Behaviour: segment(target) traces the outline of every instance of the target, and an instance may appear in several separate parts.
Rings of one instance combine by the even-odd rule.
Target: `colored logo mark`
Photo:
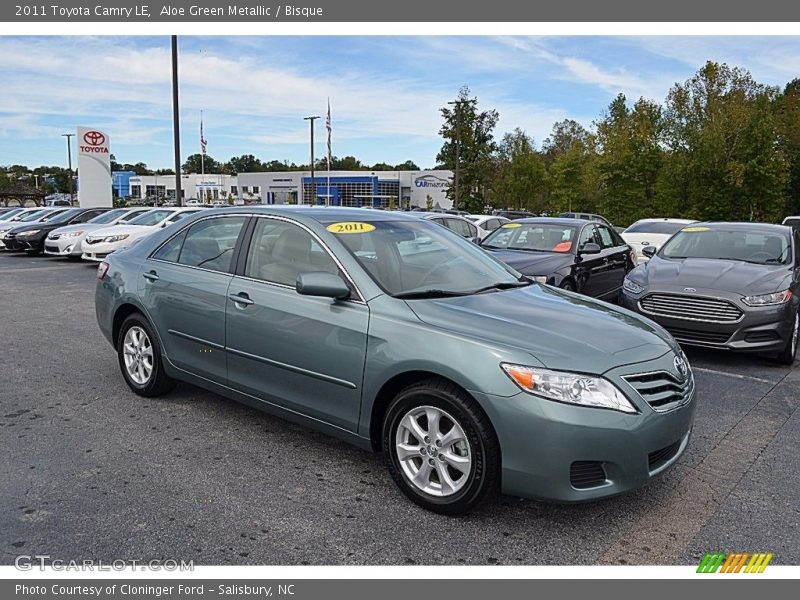
[[[773,553],[752,553],[706,553],[697,569],[696,573],[763,573],[769,563],[773,557]]]

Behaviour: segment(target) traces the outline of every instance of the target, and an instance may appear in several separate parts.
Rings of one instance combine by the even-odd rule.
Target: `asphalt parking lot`
[[[379,457],[185,384],[164,398],[142,399],[129,391],[119,372],[115,353],[98,331],[94,314],[94,265],[0,253],[0,563],[10,564],[18,554],[43,554],[62,559],[182,559],[207,564],[694,564],[708,551],[774,552],[773,564],[800,564],[800,457],[800,362],[791,369],[761,357],[688,350],[699,391],[699,407],[691,445],[677,466],[645,488],[617,498],[584,505],[551,505],[504,496],[465,517],[448,519],[413,506],[394,487]]]

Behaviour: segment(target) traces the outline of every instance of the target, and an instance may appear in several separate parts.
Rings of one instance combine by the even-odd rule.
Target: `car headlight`
[[[761,306],[778,305],[787,303],[793,296],[791,290],[787,289],[785,290],[768,294],[748,296],[742,297],[742,302],[749,306],[757,307]]]
[[[130,234],[121,234],[117,235],[113,235],[107,236],[102,240],[107,243],[122,241],[128,238]]]
[[[27,236],[34,235],[40,232],[42,230],[38,229],[34,229],[34,230],[25,231],[18,234],[18,236]]]
[[[61,237],[64,238],[71,238],[78,237],[84,234],[84,231],[73,231],[75,232],[70,232],[62,234]]]
[[[603,378],[586,375],[503,363],[501,366],[504,371],[523,391],[550,400],[583,406],[610,409],[628,413],[636,413],[637,409],[631,403],[612,383]]]
[[[645,287],[638,284],[626,277],[623,282],[623,289],[629,293],[637,295],[641,293],[645,290]]]

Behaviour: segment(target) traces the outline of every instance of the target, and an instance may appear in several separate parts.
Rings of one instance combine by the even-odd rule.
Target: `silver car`
[[[152,209],[148,207],[140,207],[136,208],[125,208],[115,209],[104,213],[84,223],[66,226],[52,231],[45,240],[44,253],[48,255],[65,257],[77,260],[81,258],[82,252],[82,243],[88,233],[100,229],[119,224],[125,224],[132,219]]]
[[[8,221],[0,223],[0,250],[5,250],[6,247],[4,242],[6,234],[11,230],[19,226],[40,222],[45,222],[50,218],[61,212],[67,210],[67,208],[38,208],[26,209]]]

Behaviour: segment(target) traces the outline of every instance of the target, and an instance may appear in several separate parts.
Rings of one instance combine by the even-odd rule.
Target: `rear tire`
[[[797,352],[798,340],[800,337],[800,311],[795,316],[793,328],[789,339],[783,351],[778,356],[778,361],[783,364],[788,365],[793,365]]]
[[[576,286],[571,280],[567,279],[563,281],[559,287],[562,289],[572,292],[576,292]]]
[[[468,512],[498,491],[500,479],[500,447],[490,421],[477,404],[468,394],[454,384],[438,379],[428,379],[402,390],[390,404],[384,423],[382,441],[384,456],[391,476],[402,492],[411,500],[423,508],[445,515],[458,515]]]
[[[166,374],[163,364],[162,355],[158,340],[146,319],[139,313],[133,313],[126,318],[121,326],[117,342],[118,361],[125,381],[135,394],[145,397],[155,397],[165,394],[174,387],[175,381]]]

